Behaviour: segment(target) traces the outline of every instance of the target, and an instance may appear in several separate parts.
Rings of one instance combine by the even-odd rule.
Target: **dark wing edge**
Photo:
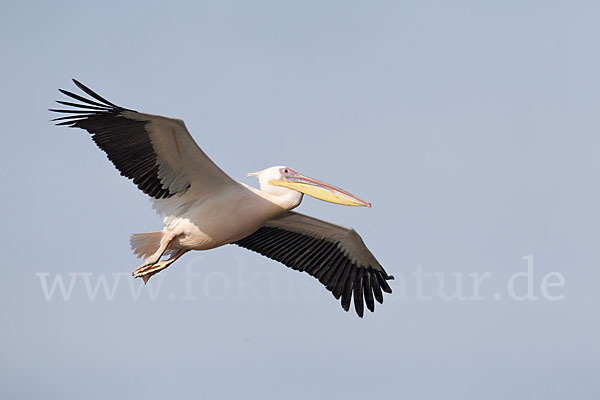
[[[263,226],[254,233],[233,243],[241,247],[245,248],[282,263],[288,267],[301,272],[305,272],[319,280],[333,295],[338,301],[341,297],[341,306],[345,311],[349,311],[351,300],[353,296],[355,311],[359,317],[363,318],[365,302],[371,313],[375,310],[374,300],[383,304],[383,292],[393,293],[386,280],[395,279],[386,273],[381,267],[360,264],[350,259],[338,241],[321,238],[277,227],[271,227]]]
[[[173,192],[163,186],[159,177],[159,168],[158,159],[146,126],[152,121],[136,120],[122,116],[124,112],[138,112],[118,106],[105,99],[78,81],[73,79],[76,86],[92,99],[59,88],[59,92],[81,103],[77,103],[57,100],[59,104],[74,108],[70,109],[49,109],[49,111],[63,114],[63,116],[52,119],[59,126],[63,125],[74,128],[80,128],[89,132],[97,146],[106,153],[109,159],[122,175],[132,180],[135,185],[146,194],[156,199],[168,198],[176,194],[185,192],[189,185],[182,190]]]

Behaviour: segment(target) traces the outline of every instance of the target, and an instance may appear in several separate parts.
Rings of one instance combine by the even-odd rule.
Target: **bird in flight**
[[[369,203],[341,189],[304,175],[287,166],[274,166],[249,175],[258,177],[260,189],[235,181],[220,169],[198,146],[182,120],[138,112],[115,105],[76,80],[72,80],[83,95],[60,89],[71,101],[56,100],[68,109],[49,109],[64,115],[52,120],[61,125],[84,129],[119,171],[153,200],[153,206],[164,219],[164,229],[159,232],[133,234],[130,241],[134,253],[145,261],[132,274],[147,282],[151,276],[165,269],[190,250],[206,250],[229,244],[234,244],[261,254],[296,270],[306,272],[319,280],[348,311],[353,297],[355,312],[362,318],[365,304],[372,313],[375,309],[374,300],[383,303],[383,292],[393,292],[386,281],[392,279],[368,249],[356,231],[292,211],[301,203],[304,194],[335,204],[372,207]]]

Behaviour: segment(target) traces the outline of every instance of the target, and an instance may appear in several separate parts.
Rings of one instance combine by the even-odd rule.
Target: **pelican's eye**
[[[279,170],[281,175],[284,176],[291,176],[295,174],[295,171],[292,169],[288,167],[284,167]]]

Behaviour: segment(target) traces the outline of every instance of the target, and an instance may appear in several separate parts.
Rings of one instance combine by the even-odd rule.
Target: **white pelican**
[[[160,232],[132,234],[131,245],[136,256],[145,258],[142,265],[133,271],[133,275],[147,281],[153,275],[166,268],[189,250],[207,250],[227,244],[235,244],[276,260],[293,269],[306,272],[319,280],[341,303],[344,310],[348,311],[353,296],[356,313],[362,318],[365,302],[369,311],[374,311],[374,300],[383,303],[383,292],[392,293],[386,280],[392,279],[367,248],[356,231],[292,211],[301,201],[304,194],[336,204],[372,207],[369,203],[343,190],[303,175],[286,166],[271,167],[259,172],[248,174],[259,178],[260,190],[233,180],[211,161],[195,142],[182,120],[142,113],[114,105],[74,79],[76,86],[91,98],[60,89],[61,93],[80,102],[56,101],[72,109],[50,109],[67,115],[53,119],[59,125],[81,128],[89,132],[95,142],[119,171],[152,199],[158,214],[164,217],[164,229]]]

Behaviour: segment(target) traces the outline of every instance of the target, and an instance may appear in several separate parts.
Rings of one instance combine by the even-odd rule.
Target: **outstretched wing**
[[[54,119],[58,125],[81,128],[89,132],[97,146],[106,153],[109,159],[122,174],[132,180],[140,190],[155,199],[164,199],[186,192],[192,187],[201,191],[217,190],[220,186],[234,183],[234,181],[206,156],[191,136],[182,120],[142,113],[115,105],[100,96],[76,80],[73,80],[74,84],[92,99],[61,89],[60,92],[79,102],[56,101],[72,109],[51,109],[50,111],[61,113],[66,115]]]
[[[293,269],[306,272],[320,281],[337,299],[341,299],[341,306],[348,312],[352,296],[356,312],[362,318],[365,301],[369,310],[374,312],[374,299],[383,304],[383,292],[389,293],[393,292],[386,281],[392,279],[368,249],[356,231],[295,212],[287,212],[281,216],[267,222],[252,235],[233,243],[280,262]]]

